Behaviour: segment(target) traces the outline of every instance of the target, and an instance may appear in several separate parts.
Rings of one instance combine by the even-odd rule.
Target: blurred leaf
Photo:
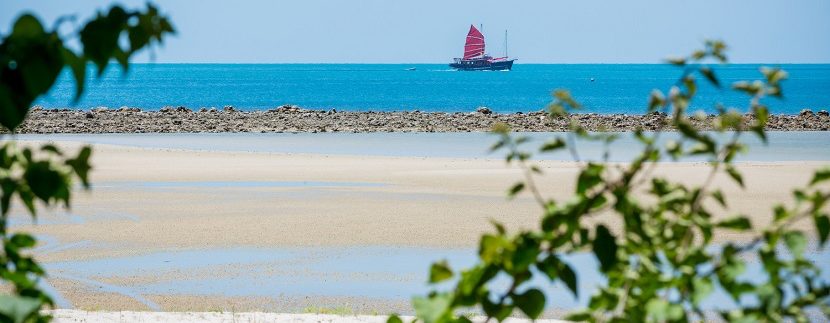
[[[417,297],[413,299],[413,307],[417,316],[422,319],[426,323],[430,323],[439,322],[441,318],[446,316],[452,300],[451,295],[443,293],[441,294],[437,294],[430,297]]]
[[[825,244],[830,234],[830,220],[827,215],[822,215],[820,216],[815,216],[814,219],[816,229],[819,235],[819,241],[822,246]]]
[[[686,59],[684,58],[669,58],[665,60],[667,63],[678,66],[684,66],[686,63]]]
[[[666,106],[666,101],[665,97],[661,91],[655,89],[651,93],[649,99],[648,113],[653,112],[662,107]]]
[[[739,171],[736,170],[733,165],[729,164],[725,167],[728,175],[737,183],[743,188],[744,186],[743,178]]]
[[[604,165],[593,163],[589,163],[585,169],[583,169],[578,178],[577,187],[576,193],[580,194],[584,194],[590,189],[603,182],[601,176],[604,169]]]
[[[548,152],[560,149],[565,147],[566,145],[565,141],[560,138],[556,138],[555,140],[548,141],[543,144],[540,149],[541,152]]]
[[[23,233],[13,234],[10,240],[11,243],[19,248],[30,248],[35,246],[36,242],[35,238],[30,235]]]
[[[433,263],[430,269],[429,282],[432,283],[437,283],[449,279],[454,275],[448,264],[446,260],[439,262]]]
[[[737,216],[721,221],[716,224],[718,227],[730,229],[740,231],[745,231],[751,229],[751,224],[750,220],[746,217],[742,216]]]
[[[89,161],[92,151],[89,146],[84,146],[78,154],[76,158],[65,161],[73,169],[77,175],[81,179],[83,186],[89,188],[89,183],[88,174],[92,167],[89,163]]]
[[[807,245],[807,239],[802,232],[796,231],[791,231],[784,234],[784,239],[788,249],[792,252],[794,256],[800,258],[802,257]]]
[[[73,104],[75,104],[79,101],[84,89],[85,80],[86,76],[86,61],[76,56],[73,52],[69,50],[64,48],[62,51],[62,56],[64,61],[70,68],[72,72],[75,79],[76,91],[75,96],[73,100]]]
[[[721,206],[726,207],[727,207],[727,204],[725,199],[721,190],[713,190],[711,194],[712,196]]]
[[[515,196],[525,188],[525,184],[522,182],[518,182],[511,187],[508,192],[508,197],[511,198],[515,197]]]
[[[492,128],[492,132],[499,134],[506,134],[510,132],[511,130],[508,124],[507,124],[503,122],[498,122],[494,124]]]
[[[823,168],[816,171],[815,170],[814,176],[809,185],[812,186],[828,180],[830,179],[830,168]]]
[[[42,302],[35,298],[15,296],[5,295],[0,294],[0,318],[4,317],[8,318],[11,322],[23,322],[40,308]]]
[[[45,161],[41,161],[29,164],[24,174],[24,177],[28,183],[31,183],[30,187],[35,196],[44,201],[49,201],[56,197],[58,197],[60,192],[68,189],[63,177],[59,172],[52,168],[50,163]]]
[[[714,72],[711,68],[707,67],[704,66],[699,69],[699,72],[714,86],[718,88],[722,87],[721,86],[719,81]]]
[[[386,322],[389,323],[403,323],[403,322],[400,317],[396,314],[393,314],[388,317]]]
[[[614,237],[608,229],[603,224],[596,227],[596,235],[593,241],[593,251],[600,263],[601,271],[603,272],[607,272],[617,263],[617,255],[616,255],[618,247]]]
[[[714,286],[712,282],[708,279],[697,277],[693,279],[693,283],[694,291],[692,296],[692,300],[695,305],[699,304],[714,291]]]
[[[559,271],[559,277],[571,291],[576,299],[579,295],[577,284],[577,276],[575,272],[571,267],[571,266],[566,263],[562,262]]]
[[[516,306],[530,318],[535,320],[537,318],[542,314],[545,306],[545,295],[539,289],[530,289],[521,294],[517,294],[512,297]]]

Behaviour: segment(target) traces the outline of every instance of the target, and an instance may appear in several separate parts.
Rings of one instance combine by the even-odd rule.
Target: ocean
[[[677,80],[681,72],[679,68],[663,64],[516,64],[510,72],[468,72],[454,71],[442,64],[133,64],[127,75],[114,63],[100,79],[90,67],[86,92],[80,101],[73,104],[75,85],[69,71],[65,71],[49,94],[39,99],[36,104],[48,108],[137,107],[148,110],[156,110],[164,106],[184,106],[193,109],[231,105],[241,110],[260,110],[291,103],[305,108],[359,111],[389,111],[416,110],[434,112],[470,112],[482,105],[501,113],[538,111],[550,103],[550,93],[553,89],[566,88],[583,104],[585,113],[644,113],[650,90],[657,88],[666,92]],[[794,114],[805,108],[816,110],[830,109],[830,64],[778,64],[791,76],[784,82],[784,99],[768,98],[764,101],[774,113]],[[744,112],[749,98],[728,88],[734,81],[760,79],[759,65],[752,64],[721,65],[714,68],[726,88],[718,90],[700,78],[699,96],[692,104],[692,110],[714,111],[717,102]],[[415,66],[415,72],[406,70]]]

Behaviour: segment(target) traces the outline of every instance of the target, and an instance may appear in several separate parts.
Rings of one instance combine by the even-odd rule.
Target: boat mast
[[[505,52],[504,57],[507,58],[508,56],[508,49],[507,34],[507,30],[505,30],[504,50]]]

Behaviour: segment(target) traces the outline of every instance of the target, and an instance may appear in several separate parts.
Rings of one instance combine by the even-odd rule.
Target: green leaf
[[[86,62],[84,59],[77,57],[75,53],[65,48],[62,51],[63,60],[70,68],[72,72],[75,79],[76,87],[76,91],[75,96],[73,100],[74,103],[78,103],[80,99],[85,87],[86,69]]]
[[[545,307],[545,297],[544,293],[537,289],[530,289],[521,294],[517,294],[512,296],[515,305],[531,319],[536,319],[541,315]]]
[[[443,281],[449,279],[454,275],[446,260],[443,260],[439,262],[433,263],[430,269],[429,280],[430,283],[435,283]]]
[[[819,235],[819,240],[821,245],[824,245],[828,239],[828,235],[830,235],[830,220],[827,215],[821,215],[816,217],[815,215],[814,220],[817,231]]]
[[[699,72],[713,85],[718,88],[722,87],[721,86],[719,81],[715,75],[714,71],[710,68],[704,66],[699,69]]]
[[[684,58],[669,58],[665,60],[667,63],[678,66],[684,66],[686,63],[686,59]]]
[[[571,266],[566,263],[562,262],[562,266],[560,268],[559,273],[559,277],[571,291],[576,299],[578,296],[577,281],[577,276],[575,272],[571,267]]]
[[[739,231],[743,231],[751,229],[751,224],[750,220],[746,217],[742,216],[737,216],[721,221],[716,224],[717,227],[730,229]]]
[[[502,302],[495,303],[486,298],[481,301],[481,306],[484,311],[486,315],[493,317],[497,321],[501,322],[506,318],[512,313],[514,307],[510,305],[506,304]]]
[[[34,247],[36,243],[36,239],[32,236],[24,233],[18,233],[13,235],[10,239],[11,243],[19,248],[27,248]]]
[[[568,321],[578,322],[587,321],[592,317],[590,312],[586,311],[580,311],[578,312],[570,313],[565,316],[564,319]]]
[[[695,277],[692,282],[694,290],[693,291],[692,300],[695,305],[698,305],[710,295],[714,290],[714,286],[711,280],[704,278],[699,277]]]
[[[432,323],[439,322],[441,318],[444,318],[448,316],[452,298],[450,294],[443,293],[425,297],[417,297],[413,298],[413,307],[418,318],[420,318],[426,323]]]
[[[795,257],[800,258],[802,257],[807,245],[807,238],[802,232],[798,231],[785,232],[784,237],[785,243],[790,251],[792,252]]]
[[[525,183],[521,182],[518,182],[511,187],[508,192],[508,197],[511,198],[515,197],[515,196],[525,188]]]
[[[0,295],[0,314],[8,318],[13,322],[22,322],[39,310],[42,305],[42,301],[36,298],[16,296],[6,295]]]
[[[659,108],[666,106],[666,101],[665,97],[661,91],[654,89],[651,93],[649,99],[648,113],[656,111]]]
[[[45,31],[42,25],[39,20],[30,14],[25,14],[20,16],[14,24],[11,36],[17,38],[36,38],[41,36]]]
[[[830,168],[824,168],[817,170],[814,174],[814,176],[809,185],[812,186],[827,180],[830,179]]]
[[[575,297],[578,297],[577,282],[577,278],[576,274],[568,264],[562,261],[555,255],[551,255],[546,258],[537,264],[538,269],[547,275],[552,281],[558,279],[562,280],[571,291]]]
[[[725,167],[727,174],[737,183],[743,188],[744,184],[742,176],[740,172],[735,169],[733,165],[729,164]]]
[[[596,234],[595,238],[592,242],[593,251],[599,261],[602,272],[608,272],[617,262],[617,255],[616,255],[618,247],[615,238],[607,228],[603,225],[599,225],[596,230]]]
[[[388,317],[386,322],[389,323],[403,323],[402,319],[396,314],[393,314]]]
[[[548,152],[560,149],[565,147],[566,145],[565,141],[560,138],[556,138],[555,140],[548,141],[543,144],[540,149],[541,152]]]
[[[89,162],[90,157],[92,152],[91,147],[85,145],[78,154],[78,156],[73,159],[67,160],[66,163],[74,170],[76,174],[81,180],[84,187],[89,188],[89,180],[88,176],[89,172],[92,168]]]
[[[721,206],[726,207],[727,207],[727,204],[723,194],[722,191],[718,190],[713,190],[711,194],[711,195]]]
[[[584,194],[590,189],[602,183],[602,179],[601,175],[604,169],[604,165],[594,163],[590,163],[580,174],[578,178],[577,189],[577,194]]]
[[[61,192],[68,190],[67,184],[64,179],[61,173],[54,169],[50,163],[45,161],[40,161],[29,164],[24,174],[24,178],[28,183],[32,192],[36,196],[43,201],[47,202],[54,198],[59,197]]]

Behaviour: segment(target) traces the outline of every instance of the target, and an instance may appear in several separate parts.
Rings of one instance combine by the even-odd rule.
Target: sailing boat
[[[492,57],[485,53],[485,42],[483,34],[475,27],[472,24],[466,38],[466,42],[464,48],[464,54],[462,58],[454,58],[454,62],[448,65],[457,70],[471,71],[484,70],[511,70],[513,63],[516,59],[511,59],[507,56],[506,39],[506,31],[505,34],[505,53],[504,57]]]

